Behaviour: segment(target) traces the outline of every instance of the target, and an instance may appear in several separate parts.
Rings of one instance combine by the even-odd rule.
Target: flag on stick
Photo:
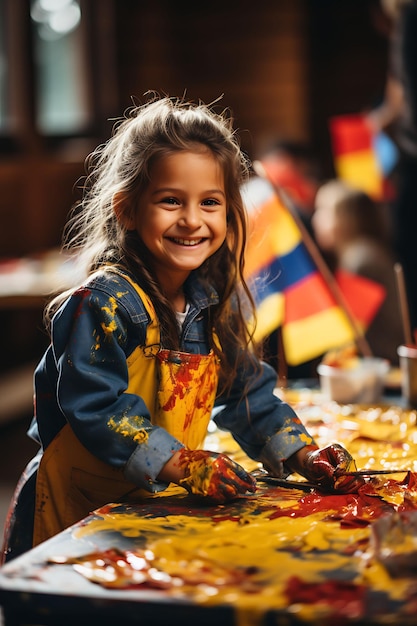
[[[245,263],[245,274],[254,297],[257,310],[257,326],[255,336],[260,341],[280,326],[286,361],[290,365],[297,365],[317,357],[329,350],[356,341],[360,350],[367,355],[371,353],[360,329],[325,263],[304,227],[278,196],[270,182],[262,178],[252,178],[242,191],[249,219],[249,233]]]
[[[349,307],[352,314],[363,332],[368,328],[386,297],[386,290],[384,286],[379,283],[365,277],[342,270],[335,271],[335,280]]]

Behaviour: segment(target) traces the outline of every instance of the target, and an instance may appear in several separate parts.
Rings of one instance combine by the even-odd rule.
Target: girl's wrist
[[[307,445],[302,448],[292,455],[286,462],[286,466],[293,472],[299,473],[303,476],[303,471],[305,467],[306,461],[311,452],[318,450],[318,445]]]
[[[172,482],[178,484],[184,478],[185,474],[184,469],[179,462],[181,455],[182,450],[177,450],[167,462],[162,469],[158,475],[157,479],[162,482]]]

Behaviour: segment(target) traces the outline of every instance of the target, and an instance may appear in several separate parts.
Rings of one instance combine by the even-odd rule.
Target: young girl
[[[35,372],[35,417],[28,433],[40,443],[40,452],[27,467],[17,487],[6,526],[4,554],[7,561],[77,521],[107,502],[134,501],[165,489],[171,481],[211,503],[221,503],[256,489],[252,476],[225,455],[201,449],[214,404],[218,406],[214,420],[219,427],[229,430],[245,452],[278,477],[297,471],[327,489],[356,490],[358,481],[337,474],[354,463],[347,451],[335,444],[320,451],[291,408],[273,395],[277,373],[257,358],[246,323],[251,298],[242,275],[245,238],[245,214],[239,189],[247,174],[247,164],[228,119],[203,105],[167,98],[156,99],[131,110],[115,129],[112,138],[91,155],[83,198],[69,226],[69,247],[79,250],[88,270],[88,279],[76,290],[57,299],[49,309],[52,342]]]

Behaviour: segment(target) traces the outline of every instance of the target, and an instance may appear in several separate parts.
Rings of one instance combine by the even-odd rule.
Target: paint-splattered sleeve
[[[277,476],[283,476],[289,473],[285,467],[285,460],[305,446],[315,442],[291,407],[286,403],[280,400],[274,393],[276,382],[276,372],[268,365],[262,362],[260,374],[248,364],[240,371],[228,396],[219,398],[217,402],[225,407],[213,418],[218,426],[231,432],[233,436],[248,456],[263,463]]]
[[[127,356],[144,331],[138,324],[133,324],[128,310],[105,292],[85,289],[76,294],[68,305],[54,321],[53,330],[53,344],[57,371],[57,396],[60,408],[82,444],[92,453],[104,462],[123,469],[127,479],[151,491],[160,491],[165,485],[155,481],[162,468],[176,450],[183,445],[163,429],[152,425],[148,408],[140,395],[127,393],[128,381]]]

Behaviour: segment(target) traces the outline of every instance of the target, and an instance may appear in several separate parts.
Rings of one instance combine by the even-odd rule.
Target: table
[[[49,343],[48,335],[43,329],[43,311],[47,303],[56,294],[75,285],[81,278],[72,258],[56,249],[52,249],[31,257],[0,259],[0,320],[2,331],[1,339],[2,353],[2,369],[0,373],[0,424],[7,423],[30,413],[33,409],[33,374],[35,366]]]
[[[83,279],[80,272],[76,269],[74,259],[57,249],[51,249],[34,256],[6,259],[0,259],[0,309],[35,309],[39,307],[43,309],[46,303],[56,294],[75,285]]]
[[[415,413],[392,407],[337,407],[315,402],[315,396],[301,395],[296,408],[321,443],[343,433],[361,468],[372,463],[370,448],[378,453],[379,467],[409,467],[408,480],[390,478],[367,484],[368,493],[363,496],[328,495],[259,483],[257,492],[225,505],[209,506],[194,502],[180,487],[173,487],[163,495],[135,504],[110,503],[77,524],[4,566],[0,571],[0,603],[4,608],[6,626],[29,623],[50,625],[119,623],[158,626],[169,624],[193,625],[282,626],[292,624],[319,624],[323,626],[338,624],[416,624],[416,572],[405,569],[401,576],[389,569],[404,546],[417,552],[414,542],[417,508],[417,434]],[[227,434],[215,432],[208,436],[206,447],[222,449],[252,470],[254,464],[242,454]],[[391,561],[380,558],[388,547],[394,557]],[[128,558],[136,567],[134,576]],[[106,559],[112,568],[102,566]],[[135,576],[136,587],[130,586]],[[375,438],[371,447],[372,431]]]

